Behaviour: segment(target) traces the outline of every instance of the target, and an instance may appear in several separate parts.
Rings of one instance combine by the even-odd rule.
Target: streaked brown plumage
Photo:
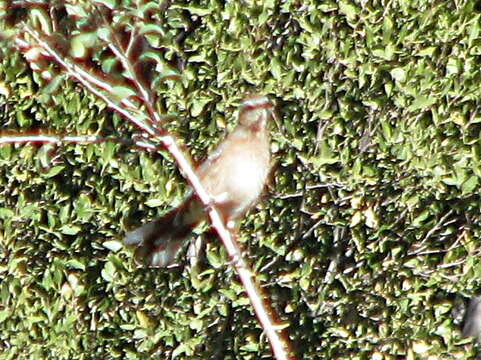
[[[272,114],[273,105],[266,96],[255,95],[247,97],[241,104],[238,123],[234,130],[220,143],[216,149],[197,169],[197,174],[202,184],[210,195],[215,205],[226,224],[239,219],[258,201],[266,182],[270,166],[270,139],[267,124]],[[175,260],[176,254],[189,237],[193,228],[206,218],[206,213],[203,205],[195,194],[191,191],[180,206],[173,209],[160,218],[144,225],[126,234],[124,241],[129,245],[138,245],[136,256],[137,261],[151,266],[164,267],[171,265]]]

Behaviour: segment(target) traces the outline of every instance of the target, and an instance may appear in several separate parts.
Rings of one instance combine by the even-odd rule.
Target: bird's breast
[[[203,180],[204,185],[220,208],[223,208],[226,217],[233,219],[241,217],[258,199],[264,187],[268,174],[270,163],[269,147],[268,138],[264,141],[234,141],[224,148],[222,153],[210,166]]]

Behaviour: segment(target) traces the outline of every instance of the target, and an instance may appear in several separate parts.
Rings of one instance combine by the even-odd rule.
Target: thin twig
[[[346,227],[337,226],[334,230],[334,238],[333,242],[334,248],[334,255],[331,260],[325,275],[324,282],[327,284],[331,284],[334,278],[338,271],[337,270],[338,266],[341,261],[342,257],[345,256],[345,246],[342,246],[341,242],[344,242],[346,231]]]
[[[344,185],[340,183],[326,183],[322,184],[319,184],[306,186],[305,190],[309,191],[323,188],[338,187],[340,188]],[[286,199],[301,197],[305,195],[305,191],[304,190],[296,193],[287,194],[283,195],[278,195],[275,197],[283,200]]]
[[[97,88],[98,87],[112,94],[113,88],[105,81],[99,79],[89,72],[85,70],[80,66],[64,60],[56,50],[47,42],[42,40],[38,33],[27,26],[24,30],[31,35],[39,45],[47,52],[49,56],[53,57],[55,61],[65,69],[66,69],[69,76],[74,78],[78,81],[90,92],[104,101],[108,106],[122,115],[136,125],[142,130],[152,136],[159,134],[152,126],[144,121],[148,119],[143,113],[139,111],[136,105],[127,99],[123,99],[119,102],[131,109],[136,109],[136,115],[142,118],[140,120],[130,112],[126,110]]]
[[[418,249],[408,253],[409,256],[416,255],[424,251],[427,247],[428,246],[424,245],[431,236],[444,225],[446,225],[445,221],[446,221],[449,216],[453,213],[453,210],[451,209],[431,228],[423,239],[418,245]],[[451,222],[455,221],[456,220],[452,220]]]
[[[151,151],[158,150],[157,146],[144,141],[133,141],[119,138],[107,137],[101,137],[94,135],[47,135],[43,134],[39,135],[28,135],[4,134],[0,132],[0,145],[11,144],[40,143],[46,143],[59,145],[63,143],[90,144],[98,144],[108,142],[112,142],[129,146],[134,146]]]

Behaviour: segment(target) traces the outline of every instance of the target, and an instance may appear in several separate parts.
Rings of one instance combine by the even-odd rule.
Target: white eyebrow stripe
[[[245,100],[243,103],[244,106],[248,106],[252,107],[256,106],[263,105],[269,102],[269,99],[266,97],[261,97],[263,98],[251,99]]]

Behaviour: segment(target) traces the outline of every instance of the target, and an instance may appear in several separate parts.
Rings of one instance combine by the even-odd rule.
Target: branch
[[[109,137],[101,137],[94,135],[52,135],[42,134],[22,135],[7,133],[0,133],[0,145],[13,144],[38,143],[46,144],[44,143],[59,145],[63,143],[88,144],[98,144],[108,142],[112,142],[128,146],[133,146],[151,151],[155,151],[158,150],[157,146],[144,141],[139,141],[127,140],[119,138]]]

